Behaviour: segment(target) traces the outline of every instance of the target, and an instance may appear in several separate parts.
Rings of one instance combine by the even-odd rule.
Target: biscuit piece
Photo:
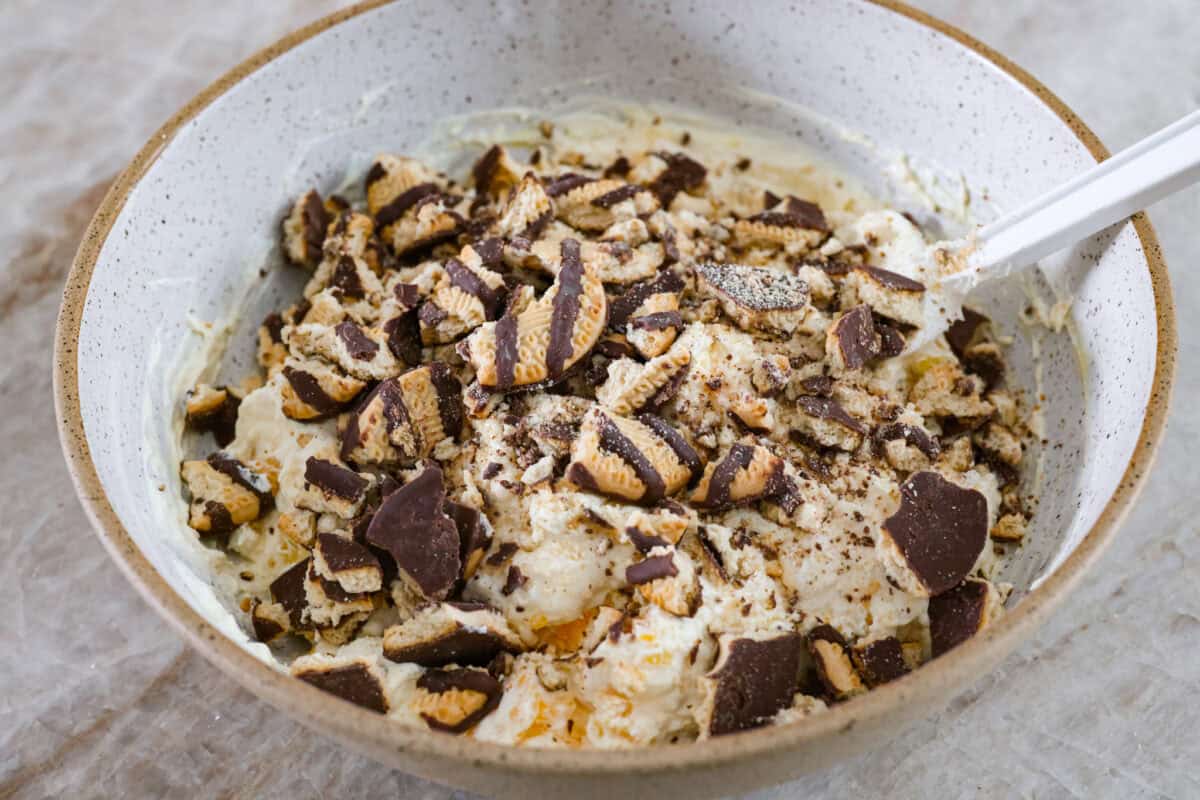
[[[398,374],[403,368],[386,344],[386,334],[381,330],[361,326],[349,319],[344,319],[334,325],[312,324],[302,324],[292,328],[288,338],[288,343],[297,355],[319,357],[338,366],[345,374],[363,381],[381,380]]]
[[[830,229],[819,206],[792,196],[787,198],[768,210],[735,223],[732,230],[734,241],[741,248],[766,247],[778,247],[793,255],[802,254],[819,245],[827,238]]]
[[[531,172],[525,174],[518,185],[511,191],[500,215],[492,230],[498,236],[508,239],[518,237],[534,241],[552,218],[551,201],[541,183]]]
[[[355,625],[374,609],[374,601],[368,593],[346,592],[337,581],[326,578],[317,572],[314,558],[310,559],[304,586],[307,605],[307,619],[320,628],[338,627],[348,619],[354,619]]]
[[[842,314],[829,328],[826,335],[826,352],[835,373],[860,370],[882,353],[882,338],[875,328],[872,312],[868,306],[860,305]]]
[[[690,498],[693,505],[710,510],[717,510],[779,496],[787,491],[787,483],[783,461],[761,445],[734,444],[722,459],[709,464]]]
[[[421,197],[439,191],[442,185],[441,177],[433,170],[418,160],[402,156],[380,155],[375,159],[365,178],[365,188],[368,211],[376,218],[378,226],[382,227],[397,219]]]
[[[923,415],[943,418],[950,417],[971,425],[987,418],[995,411],[994,407],[980,396],[985,387],[983,381],[977,377],[965,375],[957,364],[947,359],[938,359],[927,366],[909,392],[909,399],[917,412]]]
[[[430,728],[456,734],[466,732],[494,710],[500,703],[503,693],[503,686],[485,670],[472,668],[427,670],[416,682],[415,708]]]
[[[444,439],[457,437],[462,428],[463,416],[461,384],[444,363],[434,362],[414,369],[380,383],[346,419],[342,432],[341,457],[350,463],[388,467],[410,464],[426,456]]]
[[[305,585],[311,559],[305,559],[287,568],[269,585],[269,591],[273,601],[281,606],[287,614],[292,631],[297,631],[310,627],[308,620],[308,603]]]
[[[841,634],[829,625],[820,625],[809,632],[806,637],[807,646],[816,668],[817,675],[830,700],[843,700],[866,691],[866,687],[852,664],[846,643]]]
[[[317,534],[313,555],[314,568],[321,577],[337,582],[345,592],[353,594],[379,591],[383,585],[383,572],[379,559],[368,548],[348,537],[330,533]]]
[[[790,706],[798,686],[802,640],[798,634],[788,633],[772,638],[752,638],[724,634],[718,639],[719,653],[713,669],[702,678],[704,696],[698,717],[702,730],[710,736],[722,735],[765,725],[780,711]]]
[[[305,465],[304,484],[296,503],[297,507],[320,513],[330,513],[348,519],[358,514],[372,481],[343,466],[327,460],[309,456]]]
[[[386,630],[383,644],[385,657],[395,662],[411,662],[426,667],[440,667],[452,664],[467,666],[485,666],[501,651],[519,653],[524,649],[520,640],[511,630],[501,614],[485,604],[444,602],[427,606],[405,621]]]
[[[884,521],[878,541],[878,552],[890,576],[907,592],[924,597],[936,596],[955,587],[969,574],[986,544],[988,533],[988,512],[986,499],[979,491],[958,486],[932,470],[913,473],[902,485],[900,506],[896,513]]]
[[[908,673],[910,669],[906,661],[901,642],[894,637],[884,637],[865,643],[859,642],[852,648],[851,653],[854,664],[862,678],[871,688],[896,679]]]
[[[1017,512],[1002,515],[992,528],[989,534],[992,540],[1001,542],[1012,543],[1023,541],[1026,532],[1027,522],[1025,517]]]
[[[610,304],[609,327],[616,332],[625,334],[628,340],[644,358],[652,358],[663,353],[671,346],[683,324],[679,309],[679,299],[684,287],[683,281],[674,271],[664,270],[652,279],[635,284]]]
[[[282,406],[283,413],[290,418],[299,421],[314,421],[326,418],[339,412],[357,396],[367,385],[364,381],[340,373],[327,363],[316,359],[288,357],[281,369],[283,380],[281,384]]]
[[[238,526],[254,520],[273,507],[273,489],[270,480],[219,450],[204,460],[185,461],[181,468],[181,475],[191,495],[188,525],[201,534],[226,537]]]
[[[940,456],[941,446],[938,439],[921,427],[901,422],[894,422],[880,426],[873,435],[876,451],[882,454],[894,468],[911,472],[926,468]]]
[[[421,341],[427,345],[454,341],[487,321],[496,320],[504,310],[507,289],[501,276],[482,266],[482,259],[469,245],[461,253],[461,258],[448,259],[442,266],[443,273],[426,304],[422,306],[419,316]]]
[[[286,610],[280,603],[272,602],[267,603],[255,600],[250,611],[252,628],[256,639],[267,644],[274,641],[291,630],[290,618]]]
[[[994,585],[983,579],[968,579],[949,591],[932,598],[929,604],[929,617],[932,652],[934,657],[941,655],[962,643],[983,629],[1002,612],[1003,604],[999,594]]]
[[[865,304],[881,316],[909,325],[920,326],[924,324],[923,302],[924,284],[896,273],[874,267],[860,265],[852,268],[844,280],[842,290],[842,307],[851,307]]]
[[[658,202],[654,195],[643,187],[620,180],[607,178],[584,183],[570,190],[555,199],[554,208],[557,218],[577,229],[587,231],[603,231],[622,219],[651,214],[658,209]],[[628,202],[627,213],[619,216],[615,212],[615,207]]]
[[[514,160],[505,147],[493,144],[473,165],[472,174],[476,191],[480,194],[496,198],[502,197],[520,182],[526,172],[525,168]]]
[[[337,655],[313,654],[296,659],[289,669],[292,675],[324,691],[368,709],[382,713],[388,713],[389,705],[384,689],[384,674],[376,660],[368,657],[349,657]]]
[[[834,399],[825,397],[799,396],[795,401],[796,407],[800,412],[795,421],[798,430],[814,439],[822,445],[852,452],[858,448],[867,432],[867,428],[863,424],[853,417]]]
[[[572,459],[565,477],[582,489],[646,505],[651,505],[680,490],[697,477],[702,467],[699,456],[682,435],[660,418],[644,414],[635,419],[621,418],[597,408],[589,410],[571,450]]]
[[[456,523],[443,510],[445,495],[442,470],[436,466],[429,466],[416,477],[385,498],[371,520],[365,536],[368,543],[389,553],[407,586],[428,599],[444,599],[459,580],[461,569],[461,541]]]
[[[453,208],[453,198],[438,194],[424,197],[402,215],[395,224],[383,230],[391,232],[390,242],[395,253],[399,257],[423,250],[453,238],[461,231],[465,223],[463,219]]]
[[[518,314],[506,313],[499,321],[486,323],[471,334],[460,346],[460,352],[474,367],[477,379],[484,388],[501,391],[558,382],[568,370],[588,353],[598,340],[604,326],[608,306],[602,283],[581,262],[579,242],[566,238],[561,244],[561,265],[554,283],[540,299]]]
[[[789,334],[797,328],[809,313],[808,287],[804,280],[792,274],[767,268],[731,264],[697,263],[696,270],[700,291],[719,300],[724,311],[740,327],[748,331],[758,331],[780,334]]]
[[[201,383],[187,393],[185,409],[185,423],[188,428],[200,432],[211,432],[219,447],[225,447],[234,439],[239,406],[242,399],[235,391],[226,386],[213,386]]]
[[[323,246],[329,226],[333,220],[337,205],[323,200],[317,190],[309,190],[297,199],[288,215],[283,221],[283,251],[290,263],[312,270],[321,261]]]
[[[674,349],[643,364],[628,358],[617,359],[608,365],[607,379],[596,391],[596,400],[619,415],[630,415],[645,411],[654,413],[663,406],[675,395],[687,373],[692,354],[687,349]]]

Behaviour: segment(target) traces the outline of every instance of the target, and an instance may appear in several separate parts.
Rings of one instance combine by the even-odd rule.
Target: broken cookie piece
[[[389,705],[384,688],[384,673],[375,659],[364,657],[347,657],[335,655],[313,654],[296,659],[290,670],[292,675],[324,691],[368,709],[381,713],[387,713]]]
[[[487,323],[470,335],[460,346],[460,352],[474,367],[477,379],[483,387],[500,391],[556,382],[595,345],[603,331],[607,309],[607,303],[602,284],[584,265],[580,258],[579,242],[573,239],[564,239],[561,244],[561,264],[554,283],[541,298],[519,314],[506,313],[499,321]]]
[[[800,414],[795,418],[796,429],[822,445],[852,452],[858,448],[867,432],[867,428],[863,424],[853,417],[834,399],[825,397],[801,396],[796,398],[796,407]]]
[[[922,471],[913,474],[902,484],[900,506],[896,513],[884,521],[878,543],[880,556],[892,578],[907,591],[918,596],[934,597],[955,587],[969,574],[986,544],[988,533],[988,503],[980,492],[958,486],[934,471]]]
[[[931,598],[929,605],[930,637],[933,657],[942,655],[965,641],[983,629],[1002,612],[1003,602],[997,589],[991,582],[980,579],[968,579],[952,589]]]
[[[460,539],[456,522],[444,513],[443,506],[445,495],[442,470],[435,466],[428,466],[420,474],[385,498],[373,517],[366,533],[366,542],[390,554],[406,583],[423,597],[430,599],[443,599],[450,593],[461,575]]]
[[[192,497],[188,525],[201,534],[222,537],[226,537],[238,526],[256,519],[263,513],[273,507],[273,486],[268,478],[252,470],[246,465],[219,450],[204,460],[185,461],[181,468],[182,478]]]
[[[837,630],[828,625],[820,625],[810,631],[806,637],[807,648],[816,668],[817,676],[830,700],[843,700],[866,691],[866,687],[854,668],[845,640]]]
[[[316,573],[327,580],[336,581],[346,593],[354,594],[379,591],[383,586],[383,572],[378,558],[368,548],[348,537],[330,533],[319,533],[313,551],[313,565]]]
[[[626,358],[615,360],[608,365],[606,381],[596,390],[596,400],[619,415],[629,415],[644,412],[656,412],[675,395],[687,373],[692,354],[686,349],[676,348],[645,363]]]
[[[894,637],[883,637],[867,642],[859,642],[851,650],[853,661],[859,673],[870,688],[898,679],[908,673],[910,669],[905,658],[901,642]]]
[[[444,602],[423,607],[413,617],[386,630],[383,644],[385,657],[395,662],[411,662],[426,667],[440,667],[452,664],[464,666],[485,666],[501,651],[516,653],[522,652],[524,648],[519,638],[513,633],[502,615],[484,604]]]
[[[367,386],[365,382],[356,378],[338,373],[331,365],[317,359],[289,357],[282,368],[283,381],[281,394],[283,399],[282,408],[285,415],[299,421],[314,421],[326,418],[339,412]]]
[[[594,407],[585,417],[571,450],[571,462],[566,471],[566,478],[583,489],[647,505],[653,504],[680,490],[699,474],[701,463],[699,456],[682,435],[660,418],[646,415],[631,419],[616,416]]]
[[[709,736],[716,736],[759,727],[767,723],[780,711],[790,706],[798,686],[802,640],[798,634],[787,633],[776,637],[762,639],[725,634],[719,637],[719,653],[714,668],[703,677],[704,699],[700,716],[701,725]]]
[[[875,267],[860,265],[850,270],[842,285],[842,305],[847,308],[864,304],[883,317],[909,325],[920,326],[924,324],[923,300],[924,285],[905,276]]]
[[[829,227],[819,205],[790,196],[763,212],[738,221],[733,226],[733,237],[738,246],[744,248],[764,247],[769,248],[776,247],[782,249],[790,255],[801,255],[820,245],[829,236]]]
[[[297,199],[290,212],[283,222],[283,249],[288,260],[293,264],[311,269],[315,268],[322,258],[323,246],[329,226],[338,210],[338,205],[332,198],[328,201],[324,201],[316,190],[309,190]]]
[[[219,447],[225,447],[234,439],[241,396],[228,386],[213,386],[201,383],[187,393],[185,409],[185,423],[188,428],[200,432],[211,432]]]
[[[503,692],[503,685],[483,669],[462,668],[458,669],[436,669],[425,672],[416,682],[418,691],[415,701],[415,708],[430,728],[457,734],[468,730],[493,711],[499,705]]]
[[[344,460],[357,464],[387,467],[408,465],[428,455],[443,440],[456,437],[463,426],[462,385],[445,364],[434,362],[381,382],[346,419],[341,432],[341,455]]]
[[[698,263],[696,269],[700,291],[718,299],[726,314],[745,330],[784,334],[793,333],[809,313],[808,288],[804,280],[790,273],[767,268],[730,264]]]
[[[787,489],[783,461],[760,445],[734,444],[723,458],[709,464],[690,498],[691,503],[701,508],[716,510],[751,503],[779,495]]]
[[[332,513],[347,519],[358,514],[371,481],[346,467],[324,459],[310,457],[306,460],[303,489],[295,503],[301,508],[320,513]]]

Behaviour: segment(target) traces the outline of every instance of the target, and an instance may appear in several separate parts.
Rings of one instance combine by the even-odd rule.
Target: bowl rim
[[[707,740],[618,751],[594,749],[548,750],[494,744],[461,737],[438,735],[402,724],[318,690],[254,657],[198,614],[154,568],[120,522],[103,489],[85,436],[79,398],[77,343],[90,280],[105,241],[128,196],[183,125],[245,77],[291,49],[339,23],[393,1],[366,0],[316,20],[255,53],[213,82],[168,119],[152,136],[113,183],[88,226],[67,279],[55,331],[54,398],[61,444],[75,488],[95,531],[114,560],[146,600],[207,659],[249,691],[318,730],[385,761],[397,755],[458,760],[471,765],[517,773],[596,775],[687,770],[780,753],[895,716],[904,708],[928,707],[956,696],[1038,627],[1101,555],[1146,482],[1164,432],[1174,378],[1177,341],[1174,304],[1166,266],[1154,230],[1143,212],[1130,218],[1144,251],[1155,300],[1157,328],[1156,366],[1138,440],[1121,479],[1096,522],[1062,564],[1003,617],[967,643],[902,678],[796,724],[762,728]],[[1030,74],[993,49],[943,21],[896,0],[861,0],[901,15],[957,42],[1014,79],[1062,120],[1098,162],[1108,157],[1108,150],[1070,108]]]

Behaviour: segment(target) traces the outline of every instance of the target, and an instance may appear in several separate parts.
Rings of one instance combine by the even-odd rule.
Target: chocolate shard
[[[673,562],[673,555],[669,554],[649,557],[630,565],[626,569],[626,581],[631,585],[638,585],[650,582],[665,577],[673,577],[677,575],[678,571]]]
[[[305,473],[305,481],[315,486],[324,493],[351,501],[357,501],[362,497],[369,485],[369,481],[351,470],[329,461],[309,456],[306,462]]]
[[[790,706],[798,686],[802,641],[798,634],[789,633],[770,639],[737,638],[729,635],[721,636],[719,656],[713,670],[705,676],[710,688],[711,706],[707,727],[709,735],[721,735],[762,726],[780,711]]]
[[[421,474],[386,498],[373,517],[366,534],[367,542],[389,553],[404,578],[426,598],[441,599],[448,595],[458,580],[461,571],[459,534],[456,524],[443,510],[445,495],[442,471],[438,466],[428,466]]]
[[[933,657],[940,656],[962,643],[980,631],[988,624],[989,610],[995,591],[987,581],[968,579],[949,591],[931,598],[929,604],[930,633]]]
[[[432,670],[426,672],[417,680],[416,687],[425,692],[426,696],[418,700],[418,709],[422,718],[430,728],[458,734],[468,730],[493,711],[499,704],[503,694],[502,684],[483,669],[463,668],[462,669]]]
[[[856,645],[852,651],[853,662],[868,686],[873,687],[898,679],[910,671],[904,656],[901,642],[894,637],[886,637],[863,644]]]
[[[343,666],[336,666],[328,668],[311,667],[298,670],[293,673],[302,680],[324,691],[342,698],[365,708],[381,713],[388,712],[388,703],[379,677],[364,663],[353,663]]]
[[[827,349],[835,365],[847,370],[859,370],[881,354],[882,340],[876,329],[871,309],[865,305],[860,305],[842,314],[827,331]]]
[[[665,547],[670,544],[668,541],[658,536],[647,534],[643,532],[636,526],[627,526],[625,530],[626,535],[638,551],[644,555],[648,553],[656,547]]]
[[[902,485],[900,508],[883,523],[884,560],[890,574],[907,590],[930,596],[936,596],[954,588],[969,574],[987,541],[988,531],[988,512],[986,499],[980,492],[958,486],[932,470],[913,473]]]

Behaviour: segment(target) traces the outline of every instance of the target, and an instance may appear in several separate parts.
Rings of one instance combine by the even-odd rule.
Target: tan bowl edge
[[[1102,553],[1146,481],[1164,431],[1174,375],[1177,341],[1172,291],[1156,234],[1143,213],[1132,220],[1145,252],[1157,309],[1157,363],[1138,443],[1117,488],[1094,526],[1060,567],[1004,617],[969,642],[898,681],[830,709],[799,724],[761,729],[705,741],[617,752],[596,750],[552,751],[508,747],[406,727],[313,688],[265,664],[222,635],[190,607],[155,570],[125,530],[106,497],[90,455],[80,413],[76,346],[90,279],[100,251],[128,195],[182,125],[243,77],[327,28],[389,1],[368,0],[299,29],[230,70],[170,118],[151,138],[113,184],[88,227],[68,277],[56,329],[54,377],[55,404],[61,441],[68,467],[89,518],[109,553],[149,603],[211,662],[251,692],[310,725],[382,760],[453,760],[515,774],[597,775],[697,769],[795,748],[829,737],[912,716],[911,710],[943,704],[1014,649],[1047,616]],[[995,51],[948,24],[893,0],[870,0],[959,41],[1012,76],[1057,114],[1099,161],[1108,157],[1108,151],[1073,111],[1032,76]]]

